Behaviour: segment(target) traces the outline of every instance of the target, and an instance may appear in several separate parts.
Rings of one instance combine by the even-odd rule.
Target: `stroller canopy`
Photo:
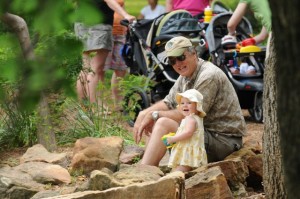
[[[208,44],[210,53],[214,52],[221,47],[221,41],[222,37],[228,34],[227,25],[228,21],[232,15],[231,11],[226,13],[222,13],[217,15],[213,17],[206,31],[206,37]],[[253,32],[252,27],[250,23],[247,18],[243,17],[241,21],[236,28],[237,33],[241,34],[240,35],[240,39],[248,38]]]
[[[199,24],[197,19],[193,18],[193,17],[188,11],[184,10],[178,10],[171,12],[164,16],[160,21],[156,31],[156,36],[162,35],[184,33],[200,32],[201,28]]]

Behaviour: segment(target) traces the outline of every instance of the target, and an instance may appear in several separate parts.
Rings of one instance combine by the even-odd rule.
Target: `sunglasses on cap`
[[[175,57],[168,57],[168,64],[171,65],[175,65],[176,64],[176,60],[180,61],[184,61],[186,58],[186,57],[183,53],[182,55]]]

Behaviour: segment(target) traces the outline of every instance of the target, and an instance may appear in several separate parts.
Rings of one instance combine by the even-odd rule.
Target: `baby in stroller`
[[[154,19],[150,20],[140,20],[131,24],[123,20],[121,24],[128,27],[127,40],[125,45],[122,51],[122,55],[126,63],[130,70],[130,74],[145,76],[148,80],[154,82],[153,86],[149,84],[142,88],[138,84],[124,97],[124,113],[132,116],[129,120],[131,125],[133,125],[135,119],[140,110],[144,109],[150,106],[151,103],[154,103],[162,99],[166,96],[176,80],[178,75],[168,63],[164,47],[167,41],[176,36],[184,36],[190,39],[195,46],[199,45],[200,35],[202,28],[197,19],[193,17],[190,13],[184,10],[177,10],[169,13],[165,13]],[[133,98],[129,97],[135,94],[138,95],[140,99],[138,101],[139,106],[135,106],[135,110],[130,110],[130,102]]]

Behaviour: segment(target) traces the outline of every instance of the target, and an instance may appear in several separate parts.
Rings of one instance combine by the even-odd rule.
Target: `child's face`
[[[182,96],[181,101],[179,105],[179,111],[181,111],[184,116],[187,116],[193,113],[197,114],[198,112],[196,108],[197,108],[197,104],[196,102],[192,102],[187,98],[183,97]]]

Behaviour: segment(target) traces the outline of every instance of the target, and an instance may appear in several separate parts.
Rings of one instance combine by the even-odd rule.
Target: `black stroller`
[[[231,81],[237,93],[239,99],[240,105],[242,109],[247,109],[256,122],[262,122],[263,118],[262,100],[263,86],[264,63],[265,55],[265,47],[259,48],[255,46],[254,51],[251,51],[251,49],[242,51],[242,48],[239,52],[235,49],[227,50],[222,46],[221,41],[222,37],[228,34],[227,27],[227,23],[233,13],[226,12],[214,16],[206,30],[206,40],[208,44],[212,62],[222,69]],[[240,42],[245,39],[250,37],[253,33],[251,23],[244,17],[237,27],[236,32],[237,42]],[[230,64],[234,63],[237,68],[242,62],[247,63],[247,65],[252,65],[255,72],[251,74],[232,73],[230,69]]]
[[[128,28],[127,39],[121,54],[130,70],[130,74],[146,76],[147,81],[145,86],[136,85],[125,95],[123,105],[124,113],[128,118],[129,123],[132,127],[139,112],[154,103],[162,99],[166,96],[176,80],[178,75],[168,63],[164,47],[167,41],[168,41],[175,36],[184,36],[191,39],[192,43],[196,46],[199,45],[200,33],[203,29],[197,19],[193,18],[191,14],[184,10],[178,10],[166,13],[152,20],[140,20],[131,24],[127,21],[123,21],[120,23]]]

